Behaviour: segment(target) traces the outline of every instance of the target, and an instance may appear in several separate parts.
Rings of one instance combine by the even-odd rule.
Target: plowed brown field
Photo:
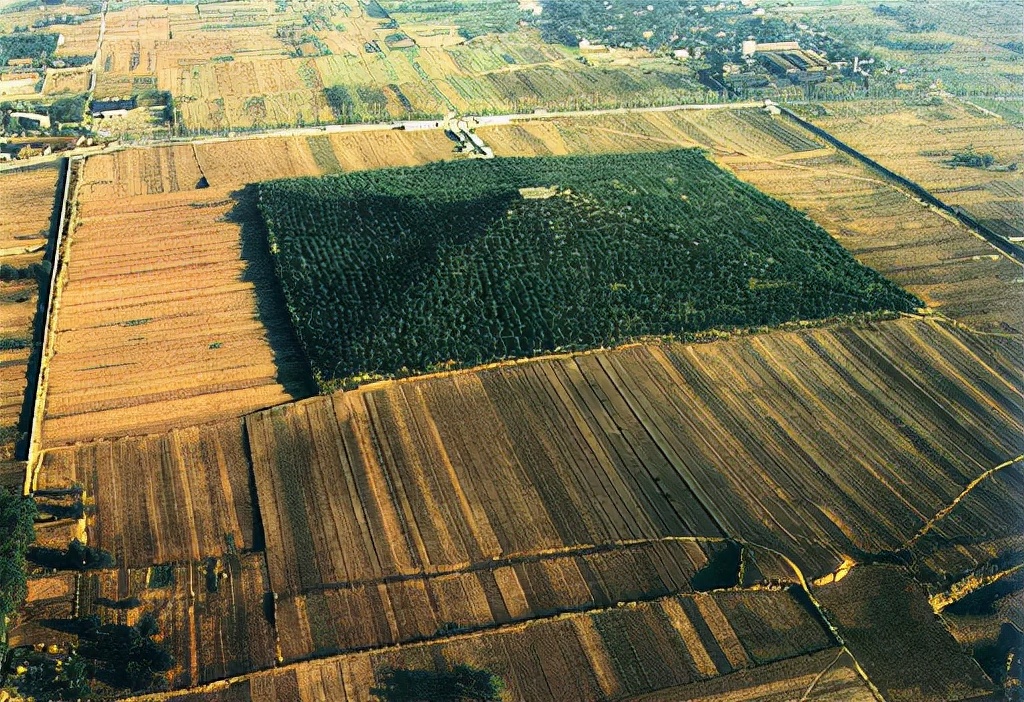
[[[265,326],[257,316],[257,299],[249,261],[243,259],[239,221],[229,221],[237,201],[209,189],[172,192],[199,179],[194,158],[178,161],[179,151],[165,163],[178,164],[165,170],[142,170],[146,179],[126,178],[123,169],[138,165],[133,157],[89,160],[69,249],[53,328],[57,337],[50,368],[42,441],[49,446],[96,438],[155,432],[232,417],[294,399],[282,384],[293,372],[294,359],[272,353]],[[137,185],[157,194],[119,197],[117,192],[99,193],[115,184]]]
[[[931,322],[904,320],[857,328],[775,333],[704,345],[654,344],[439,377],[379,384],[260,413],[247,420],[274,591],[293,594],[326,584],[416,573],[437,573],[492,559],[546,552],[569,545],[602,544],[675,535],[732,536],[776,549],[792,557],[809,578],[825,575],[848,556],[898,549],[978,475],[1022,451],[1022,389],[1013,383],[1024,363],[1019,349]]]
[[[78,192],[78,205],[55,320],[56,343],[51,362],[42,440],[47,447],[99,438],[152,433],[234,417],[291,400],[307,391],[308,373],[292,339],[271,348],[268,329],[277,317],[257,314],[257,286],[274,287],[273,274],[259,252],[260,225],[237,191],[248,183],[268,179],[392,165],[423,163],[453,156],[451,143],[441,131],[410,133],[379,130],[308,137],[272,138],[128,150],[89,159]]]
[[[740,634],[774,636],[771,620],[733,622],[716,594],[674,596],[650,602],[549,618],[472,635],[457,635],[440,642],[412,644],[376,652],[359,653],[303,663],[257,674],[189,694],[188,700],[297,700],[368,701],[380,671],[386,667],[432,669],[444,661],[464,663],[493,671],[505,681],[510,700],[609,700],[688,683],[749,667],[753,663],[736,637]],[[794,617],[778,651],[789,658],[828,649],[832,638],[784,591],[758,591],[737,594],[759,611],[781,610]],[[175,694],[158,699],[180,699]]]
[[[59,172],[55,166],[37,168],[0,173],[0,263],[22,269],[43,259],[53,213]],[[15,341],[24,348],[0,348],[0,461],[13,457],[17,426],[25,398],[29,357],[32,351],[33,329],[37,309],[39,286],[34,276],[25,279],[0,282],[0,337]]]
[[[143,609],[116,610],[95,601],[136,596],[156,612],[177,665],[174,687],[243,675],[190,693],[192,700],[367,700],[383,666],[426,668],[462,662],[492,670],[505,680],[513,699],[868,699],[852,660],[838,648],[797,589],[692,593],[694,579],[731,537],[744,543],[742,584],[830,577],[839,565],[880,553],[913,552],[927,568],[965,567],[1019,543],[1006,536],[1018,472],[1001,470],[964,494],[985,473],[1024,453],[1024,353],[1017,338],[970,331],[942,320],[909,319],[753,334],[703,345],[660,342],[384,383],[294,403],[281,374],[298,371],[298,361],[272,346],[242,247],[258,226],[242,208],[244,184],[272,178],[421,163],[454,156],[444,132],[372,130],[129,150],[88,160],[56,319],[38,487],[85,486],[90,544],[113,551],[121,569],[83,577],[84,610],[130,623]],[[1024,328],[1024,316],[1013,298],[1021,270],[964,229],[910,199],[799,130],[761,112],[612,114],[539,120],[479,130],[499,154],[582,153],[703,145],[740,177],[806,211],[856,254],[948,315],[978,326]],[[147,587],[158,563],[171,564],[175,582],[168,588]]]
[[[265,613],[266,571],[262,554],[229,555],[199,563],[185,563],[170,567],[167,573],[156,574],[156,569],[124,569],[82,574],[79,594],[79,616],[97,615],[103,623],[135,624],[143,613],[152,613],[157,619],[163,644],[176,661],[171,674],[171,685],[175,688],[187,687],[271,667],[275,664],[275,640],[272,626]],[[135,597],[140,603],[135,607],[110,607],[112,603],[123,602]],[[172,581],[166,585],[157,581],[158,576]]]
[[[286,661],[301,660],[314,652],[359,650],[436,637],[441,632],[469,631],[566,612],[607,607],[621,602],[645,600],[690,590],[689,580],[706,558],[697,542],[643,542],[627,547],[582,549],[573,554],[492,561],[444,574],[385,578],[332,584],[295,596],[279,595],[275,618],[281,633],[281,652]]]
[[[980,698],[990,691],[990,682],[976,661],[965,654],[931,609],[923,587],[893,566],[871,565],[857,567],[841,581],[818,589],[816,594],[843,636],[849,648],[886,699],[895,702],[939,702]]]
[[[709,680],[624,699],[623,702],[678,702],[683,699],[692,702],[781,702],[785,700],[800,700],[804,702],[876,702],[877,699],[857,672],[855,662],[844,649],[830,649],[821,652],[770,664],[750,670],[745,670]]]
[[[939,104],[912,106],[881,102],[827,105],[829,115],[812,118],[814,122],[848,144],[894,171],[921,185],[947,204],[961,206],[983,223],[1005,236],[1016,237],[1024,236],[1024,170],[1007,170],[1011,164],[1024,165],[1024,145],[1020,128],[996,116],[984,113],[968,104],[948,99]],[[956,154],[971,151],[979,155],[991,155],[995,160],[993,168],[951,167],[947,162]]]
[[[234,420],[219,424],[178,430],[162,435],[104,441],[45,451],[37,487],[61,489],[77,483],[84,487],[87,500],[96,508],[89,520],[88,535],[90,544],[111,552],[122,567],[143,568],[160,563],[194,561],[253,546],[254,517],[248,465],[240,421]]]

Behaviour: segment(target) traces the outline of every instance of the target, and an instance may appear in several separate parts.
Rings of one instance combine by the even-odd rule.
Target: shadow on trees
[[[99,549],[87,546],[76,539],[71,541],[67,549],[32,546],[27,549],[26,558],[33,563],[43,567],[61,570],[76,570],[81,571],[111,568],[116,565],[114,558],[110,553]]]
[[[498,676],[489,671],[460,664],[449,669],[446,662],[441,661],[441,670],[427,670],[387,668],[381,671],[379,687],[371,688],[370,693],[383,702],[418,702],[425,699],[434,702],[497,702],[501,700],[504,683]]]
[[[709,548],[708,562],[691,577],[691,587],[697,592],[736,587],[739,583],[739,578],[742,554],[742,547],[737,543],[730,540],[721,544],[714,544]]]

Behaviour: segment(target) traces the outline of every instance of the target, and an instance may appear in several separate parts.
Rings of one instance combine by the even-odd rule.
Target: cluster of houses
[[[7,162],[49,155],[83,146],[93,146],[94,138],[87,136],[30,136],[34,132],[43,132],[51,128],[51,118],[46,114],[24,111],[12,111],[7,116],[8,131],[17,130],[21,133],[22,137],[0,137],[0,162]],[[131,110],[136,108],[136,97],[126,99],[96,100],[90,104],[90,114],[95,119],[104,119],[126,115]]]
[[[78,137],[54,137],[0,138],[0,162],[6,162],[42,156],[46,156],[80,146],[93,146],[93,138],[82,136]]]

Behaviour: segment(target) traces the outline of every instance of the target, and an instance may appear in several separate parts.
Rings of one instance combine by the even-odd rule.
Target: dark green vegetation
[[[96,616],[66,622],[65,629],[78,637],[78,647],[66,653],[50,654],[28,650],[19,652],[16,663],[28,669],[24,674],[15,678],[16,687],[24,695],[40,700],[58,700],[107,697],[125,691],[139,692],[164,687],[164,674],[174,666],[174,658],[153,638],[160,632],[153,614],[146,613],[134,626],[119,624],[101,624]]]
[[[0,487],[0,655],[6,640],[6,618],[17,610],[26,596],[25,556],[29,544],[34,540],[34,521],[36,514],[34,501]]]
[[[324,89],[325,98],[337,121],[342,122],[347,122],[351,121],[356,108],[351,96],[348,91],[344,86],[331,86]]]
[[[43,567],[64,570],[80,570],[80,571],[109,568],[115,565],[114,560],[110,553],[93,547],[87,546],[75,538],[69,544],[67,550],[32,546],[28,549],[26,555],[29,560]]]
[[[27,669],[17,680],[17,687],[20,693],[41,702],[64,700],[89,699],[93,692],[89,684],[88,663],[74,653],[67,655],[49,655],[45,653],[33,651],[18,657],[17,663]]]
[[[50,262],[45,260],[32,263],[24,267],[20,268],[7,264],[0,264],[0,281],[11,281],[29,279],[33,279],[40,283],[49,278],[52,270]]]
[[[964,151],[954,153],[945,163],[955,168],[961,166],[982,169],[992,167],[995,163],[995,157],[991,154],[980,154],[969,148]]]
[[[0,66],[5,65],[9,59],[32,59],[34,63],[40,63],[53,54],[57,47],[58,35],[51,33],[18,33],[7,35],[0,35]]]
[[[696,149],[649,154],[509,159],[454,162],[261,184],[260,205],[293,322],[321,383],[369,373],[391,374],[429,370],[439,365],[474,364],[559,350],[612,345],[643,336],[694,333],[714,328],[745,327],[879,310],[909,310],[920,304],[910,295],[858,263],[824,231],[794,209],[764,195],[712,164]]]
[[[718,547],[711,547],[708,562],[703,568],[695,573],[691,580],[691,586],[696,591],[708,591],[736,587],[739,583],[739,578],[741,566],[742,552],[740,545],[732,541],[728,541]]]
[[[70,97],[60,98],[54,101],[50,107],[48,113],[52,121],[63,123],[74,123],[81,122],[85,109],[88,95],[83,94]]]
[[[383,702],[418,702],[424,700],[435,702],[499,702],[504,685],[500,678],[487,671],[460,664],[449,670],[436,671],[432,670],[420,670],[390,669],[383,672],[381,687],[372,689],[371,693]]]

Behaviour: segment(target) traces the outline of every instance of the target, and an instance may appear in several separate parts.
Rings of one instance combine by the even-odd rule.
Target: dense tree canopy
[[[767,197],[714,165],[695,149],[663,153],[464,161],[267,183],[260,186],[260,203],[292,318],[320,381],[344,379],[367,373],[389,374],[427,370],[450,361],[468,365],[553,351],[611,345],[642,336],[692,333],[709,329],[772,324],[876,310],[909,310],[919,303],[909,294],[857,262],[822,229],[786,205]]]
[[[2,653],[2,643],[6,640],[5,623],[6,618],[14,613],[26,596],[25,556],[28,546],[34,539],[34,522],[36,510],[34,501],[0,487],[0,653]]]

